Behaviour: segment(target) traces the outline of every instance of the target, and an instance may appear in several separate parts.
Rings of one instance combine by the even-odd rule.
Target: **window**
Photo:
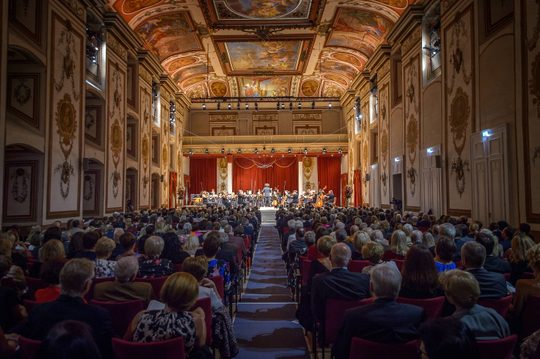
[[[160,109],[159,102],[160,95],[159,86],[156,82],[152,82],[152,115],[154,123],[158,125],[160,124]]]
[[[354,124],[355,124],[354,130],[355,134],[359,134],[361,131],[362,117],[363,117],[361,109],[361,102],[360,97],[356,97],[354,106],[355,116],[354,120],[355,120]]]
[[[392,79],[391,84],[393,84],[392,89],[392,105],[395,106],[401,102],[402,98],[403,85],[402,72],[402,66],[401,55],[397,53],[392,59]]]
[[[159,166],[159,155],[160,151],[159,140],[159,135],[157,134],[152,134],[152,161],[154,164]]]
[[[441,74],[441,48],[440,29],[441,25],[440,20],[440,5],[437,1],[432,7],[430,7],[424,16],[422,22],[422,47],[423,51],[422,60],[423,75],[424,83],[427,83]]]
[[[171,135],[173,135],[175,134],[176,122],[176,106],[173,100],[171,100],[170,103],[169,119],[170,131]]]

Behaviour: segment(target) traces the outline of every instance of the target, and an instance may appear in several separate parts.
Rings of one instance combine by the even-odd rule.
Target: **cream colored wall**
[[[422,113],[422,124],[421,128],[422,138],[422,149],[433,146],[440,145],[442,144],[442,133],[441,129],[443,125],[443,118],[441,110],[442,106],[442,84],[440,77],[430,83],[422,89],[422,97],[423,95],[421,115]]]

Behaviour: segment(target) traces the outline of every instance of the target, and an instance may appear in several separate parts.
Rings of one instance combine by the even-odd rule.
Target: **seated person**
[[[120,259],[120,258],[128,256],[136,256],[135,249],[137,243],[137,239],[132,233],[126,232],[119,237],[119,243],[118,247],[122,250],[121,253],[117,256],[116,260]]]
[[[115,242],[111,239],[107,237],[101,237],[97,242],[95,247],[96,259],[96,278],[107,278],[114,277],[116,262],[112,260],[109,260],[116,246]]]
[[[161,290],[160,297],[161,301],[165,304],[165,308],[160,310],[148,310],[142,311],[136,315],[127,330],[124,338],[136,342],[146,343],[165,340],[180,337],[184,338],[185,353],[189,353],[188,358],[195,355],[195,346],[204,347],[206,340],[206,328],[204,319],[205,317],[204,311],[200,308],[190,311],[198,297],[199,283],[190,273],[178,272],[169,276],[165,282]]]
[[[381,265],[393,265],[397,270],[397,266],[394,261],[385,261],[382,259],[384,254],[384,249],[383,245],[377,242],[370,241],[362,247],[362,256],[364,260],[368,260],[373,264],[368,266],[367,266],[362,269],[362,273],[370,274],[373,269]]]
[[[22,301],[17,291],[11,287],[3,285],[2,286],[0,281],[0,328],[4,329],[7,332],[13,327],[25,319],[27,315],[25,307],[22,305]],[[3,278],[9,271],[12,266],[12,261],[10,257],[4,255],[0,255],[0,278]]]
[[[48,333],[40,348],[38,357],[43,358],[66,358],[89,359],[98,359],[102,358],[98,348],[92,336],[92,329],[86,324],[80,321],[66,320],[55,325]]]
[[[220,236],[218,231],[210,231],[206,236],[203,243],[203,252],[204,256],[208,263],[208,277],[215,277],[220,276],[224,278],[224,283],[225,291],[229,292],[232,286],[232,281],[229,263],[226,261],[221,259],[217,259],[216,256],[220,249]]]
[[[164,240],[158,236],[151,236],[144,242],[144,247],[145,255],[139,258],[139,277],[156,277],[167,276],[173,273],[175,269],[172,262],[167,259],[161,259],[160,257],[164,248]]]
[[[416,245],[411,247],[407,253],[405,261],[402,270],[402,287],[398,296],[412,298],[431,298],[444,295],[438,280],[438,274],[436,270],[433,257],[429,249],[421,245]]]
[[[370,280],[370,290],[375,298],[374,303],[347,310],[344,321],[332,350],[336,359],[349,359],[350,345],[353,337],[358,337],[372,341],[393,343],[410,341],[418,336],[417,330],[425,316],[424,311],[421,307],[395,302],[401,287],[401,275],[396,268],[388,265],[377,266],[371,273]]]
[[[476,241],[486,248],[486,258],[483,266],[486,270],[490,272],[505,273],[511,273],[511,268],[510,264],[507,260],[493,254],[495,243],[493,236],[483,232],[479,232],[476,236]]]
[[[436,268],[439,273],[454,269],[456,269],[456,264],[452,260],[453,257],[456,250],[456,246],[453,239],[445,236],[441,236],[438,240],[435,247],[435,262]]]
[[[95,270],[94,262],[82,258],[69,260],[61,270],[60,275],[61,294],[57,300],[39,305],[33,308],[25,324],[15,329],[17,333],[31,339],[44,340],[51,329],[55,324],[67,320],[76,320],[88,324],[92,329],[93,336],[103,357],[112,357],[111,339],[113,334],[111,318],[109,312],[97,306],[86,304],[83,298],[90,289]]]
[[[392,259],[396,259],[403,260],[409,248],[408,245],[408,240],[407,236],[405,232],[401,230],[395,230],[392,234],[390,241],[390,249],[384,253],[383,259],[388,260]]]
[[[98,283],[94,286],[94,291],[93,295],[94,299],[104,301],[126,301],[142,299],[147,303],[151,300],[153,294],[153,290],[150,283],[142,282],[134,282],[135,279],[139,270],[139,264],[135,256],[127,256],[119,259],[116,263],[115,280]]]
[[[499,273],[487,271],[483,266],[486,256],[486,248],[479,243],[474,241],[469,241],[462,246],[461,252],[462,264],[466,270],[474,276],[478,282],[480,289],[480,298],[497,299],[503,297],[509,294],[504,276]]]
[[[313,278],[311,289],[311,305],[315,320],[320,320],[324,319],[325,313],[325,308],[327,299],[361,299],[369,297],[369,276],[362,273],[354,273],[349,271],[347,267],[351,257],[351,251],[348,245],[344,243],[338,243],[331,247],[330,259],[332,266],[332,270],[321,274]]]
[[[420,349],[423,358],[444,359],[467,358],[476,358],[480,357],[477,346],[476,340],[474,334],[460,321],[454,318],[449,317],[445,318],[440,318],[424,323],[419,330],[421,340]]]
[[[534,295],[535,296],[540,296],[540,244],[536,244],[535,246],[528,250],[527,255],[529,265],[532,269],[534,274],[534,279],[521,279],[517,281],[515,294],[513,304],[512,313],[514,317],[519,318],[526,302],[528,296]]]
[[[75,256],[78,258],[85,258],[95,262],[96,258],[95,247],[99,238],[99,234],[95,231],[90,231],[83,234],[82,239],[82,244],[83,250]]]
[[[35,295],[35,301],[39,303],[43,303],[53,301],[57,299],[61,295],[60,282],[60,273],[62,269],[65,264],[65,260],[57,259],[45,261],[41,266],[40,278],[43,282],[48,284],[48,287],[36,290]]]
[[[461,322],[473,332],[477,340],[491,340],[504,338],[510,335],[510,331],[508,323],[495,310],[478,305],[477,301],[480,296],[480,287],[478,282],[472,274],[466,271],[458,270],[452,270],[443,274],[440,279],[447,298],[450,304],[455,306],[456,310],[451,316],[462,321]],[[464,245],[464,247],[469,244],[474,242],[469,242]]]

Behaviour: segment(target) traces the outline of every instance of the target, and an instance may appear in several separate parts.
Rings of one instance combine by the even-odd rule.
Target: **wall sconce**
[[[271,153],[275,153],[275,148],[271,148]]]
[[[188,154],[189,156],[193,155],[193,150],[191,149],[190,148]]]
[[[238,147],[237,153],[240,154],[242,153],[242,150],[239,148]]]
[[[484,141],[488,139],[489,137],[493,136],[493,133],[491,129],[487,129],[482,131],[482,140]]]
[[[285,107],[285,105],[282,101],[281,105],[281,109],[284,109]]]
[[[280,108],[280,102],[278,101],[276,105],[276,109],[279,110]]]
[[[302,102],[298,102],[298,109],[301,110],[302,108]]]
[[[328,108],[331,109],[332,109],[332,103],[328,103]]]
[[[259,151],[258,148],[255,148],[254,151],[255,154],[258,154]]]
[[[399,163],[401,160],[401,158],[399,157],[395,157],[394,160],[395,163]]]
[[[249,105],[247,102],[245,105],[245,110],[249,110]]]

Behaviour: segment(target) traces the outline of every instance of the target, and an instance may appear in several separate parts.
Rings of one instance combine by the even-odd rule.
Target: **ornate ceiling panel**
[[[350,0],[344,4],[336,0],[109,0],[114,9],[118,11],[145,43],[146,48],[155,54],[181,90],[191,97],[264,96],[303,96],[307,97],[338,96],[344,93],[363,68],[399,17],[414,0]]]

